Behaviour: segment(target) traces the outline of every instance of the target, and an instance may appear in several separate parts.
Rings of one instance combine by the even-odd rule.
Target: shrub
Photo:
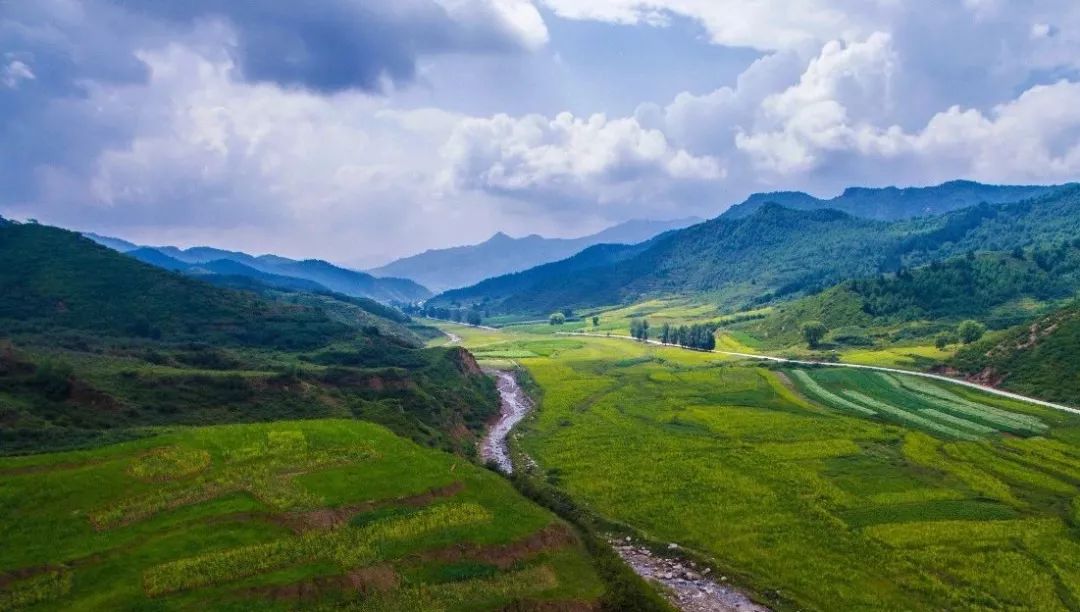
[[[983,324],[973,320],[968,320],[961,323],[958,328],[958,334],[961,341],[965,344],[970,344],[977,341],[984,335],[986,328]]]

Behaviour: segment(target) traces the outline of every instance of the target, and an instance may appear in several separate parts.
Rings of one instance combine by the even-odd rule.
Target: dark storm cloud
[[[276,0],[194,0],[182,2],[171,0],[143,0],[122,2],[131,12],[154,18],[183,23],[214,17],[226,19],[237,32],[236,57],[245,78],[330,92],[356,88],[372,91],[379,90],[385,81],[404,83],[414,79],[417,57],[425,53],[511,51],[522,48],[522,42],[491,9],[480,3],[469,11],[467,21],[432,0],[401,0],[377,3],[363,0],[332,0],[316,2],[283,2]]]

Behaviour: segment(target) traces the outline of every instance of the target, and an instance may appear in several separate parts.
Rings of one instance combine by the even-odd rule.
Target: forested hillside
[[[764,205],[748,218],[720,218],[668,234],[640,246],[640,253],[623,249],[614,257],[588,259],[592,265],[567,265],[576,258],[436,296],[434,304],[483,302],[490,311],[539,315],[561,308],[614,305],[656,296],[706,294],[725,308],[738,308],[818,290],[847,279],[891,273],[976,251],[1012,251],[1018,247],[1069,244],[1080,232],[1080,187],[1069,187],[1035,199],[1009,204],[983,204],[937,216],[893,222],[860,219],[836,210],[794,211],[775,204]]]
[[[1033,322],[1017,326],[999,336],[992,336],[960,351],[950,364],[973,380],[1056,401],[1077,405],[1080,395],[1080,303],[1074,303]]]
[[[258,284],[253,291],[229,290],[142,263],[67,231],[34,224],[0,226],[0,453],[70,447],[140,435],[140,428],[151,425],[249,422],[291,418],[352,417],[375,421],[426,444],[466,451],[497,405],[493,386],[463,349],[424,349],[401,313],[366,300],[342,296],[277,291]]]
[[[802,342],[801,325],[809,320],[825,324],[833,338],[845,342],[868,342],[874,335],[902,333],[927,336],[956,326],[963,319],[976,319],[996,330],[1015,325],[1053,307],[1054,303],[1075,296],[1080,288],[1080,239],[1008,253],[970,254],[916,268],[903,268],[896,273],[846,281],[818,293],[781,304],[764,319],[743,324],[742,328],[773,345],[788,345]]]

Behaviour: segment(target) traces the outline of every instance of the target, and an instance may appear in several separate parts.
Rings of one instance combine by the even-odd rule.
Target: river
[[[533,406],[532,402],[520,387],[513,372],[498,370],[495,372],[497,388],[500,396],[501,411],[498,420],[489,430],[482,442],[480,452],[482,459],[494,463],[501,472],[509,475],[514,471],[507,442],[507,438],[511,431],[531,410]]]

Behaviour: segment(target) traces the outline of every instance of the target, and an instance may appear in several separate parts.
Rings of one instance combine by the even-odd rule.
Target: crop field
[[[150,438],[92,450],[0,460],[0,542],[0,609],[190,609],[212,601],[215,609],[292,609],[302,604],[373,610],[455,610],[500,609],[514,601],[537,605],[595,601],[604,589],[574,531],[546,511],[523,498],[506,481],[455,456],[417,446],[376,425],[353,421],[327,420],[166,430]]]
[[[835,369],[772,369],[722,356],[599,338],[552,338],[505,331],[503,342],[491,343],[477,350],[522,350],[537,355],[515,359],[539,386],[540,410],[525,423],[519,447],[537,461],[543,476],[587,507],[661,544],[672,542],[711,560],[717,572],[778,609],[828,610],[842,600],[850,610],[959,609],[1080,609],[1080,422],[1072,416],[946,384]]]

